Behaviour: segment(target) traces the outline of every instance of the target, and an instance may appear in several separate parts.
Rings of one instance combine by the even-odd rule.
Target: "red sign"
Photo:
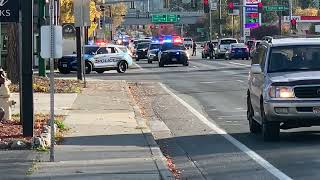
[[[251,18],[258,18],[259,17],[259,13],[248,13],[247,16]]]

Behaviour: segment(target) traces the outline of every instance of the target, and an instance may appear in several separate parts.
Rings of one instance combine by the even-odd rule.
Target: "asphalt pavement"
[[[156,135],[157,141],[161,146],[166,146],[167,152],[173,159],[180,170],[182,179],[313,179],[319,179],[320,173],[319,169],[320,165],[319,151],[320,147],[320,127],[303,128],[281,131],[280,142],[264,142],[261,136],[250,134],[246,117],[246,97],[248,73],[251,61],[245,60],[204,60],[193,56],[188,68],[180,65],[161,68],[156,63],[150,64],[143,60],[139,62],[125,74],[118,74],[114,72],[108,72],[102,75],[98,74],[91,74],[87,78],[97,80],[112,80],[117,79],[140,83],[142,93],[152,90],[153,94],[144,96],[151,99],[152,105],[151,111],[155,111],[156,119],[164,123],[168,132],[163,134],[156,134],[157,128],[152,128]]]

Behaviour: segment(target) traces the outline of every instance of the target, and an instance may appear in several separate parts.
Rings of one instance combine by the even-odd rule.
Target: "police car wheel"
[[[120,61],[118,64],[117,68],[117,72],[120,73],[125,73],[127,69],[127,63],[124,61]]]
[[[101,74],[105,72],[105,70],[101,69],[95,71],[100,74]]]
[[[85,63],[85,72],[86,74],[90,74],[92,70],[92,65],[89,63]]]
[[[60,68],[58,69],[61,74],[69,74],[70,73],[70,69],[66,68]]]

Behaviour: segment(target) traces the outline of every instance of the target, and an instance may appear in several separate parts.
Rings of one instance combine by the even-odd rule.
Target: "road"
[[[204,60],[192,58],[189,67],[174,66],[159,68],[157,64],[149,64],[145,61],[138,62],[136,66],[125,74],[120,74],[109,72],[102,75],[98,74],[92,74],[87,78],[106,80],[119,79],[131,82],[138,82],[138,93],[142,96],[140,104],[149,114],[149,121],[158,143],[162,146],[165,153],[172,157],[177,167],[181,172],[181,179],[283,179],[320,179],[320,159],[319,155],[320,143],[320,127],[303,128],[281,131],[281,139],[277,142],[264,142],[260,135],[254,135],[250,134],[246,117],[246,101],[247,79],[250,62],[245,60]],[[145,99],[149,99],[149,105],[144,103]]]

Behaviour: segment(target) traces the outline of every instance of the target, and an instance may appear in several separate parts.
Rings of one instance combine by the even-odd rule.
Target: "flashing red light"
[[[230,9],[234,9],[234,3],[233,2],[229,2],[228,5],[229,10]]]
[[[173,38],[173,43],[176,44],[181,44],[182,42],[182,38],[178,36]]]
[[[262,8],[263,7],[263,3],[261,2],[258,3],[258,8]]]
[[[107,43],[102,40],[97,40],[96,43],[98,46],[105,46],[106,44]]]

